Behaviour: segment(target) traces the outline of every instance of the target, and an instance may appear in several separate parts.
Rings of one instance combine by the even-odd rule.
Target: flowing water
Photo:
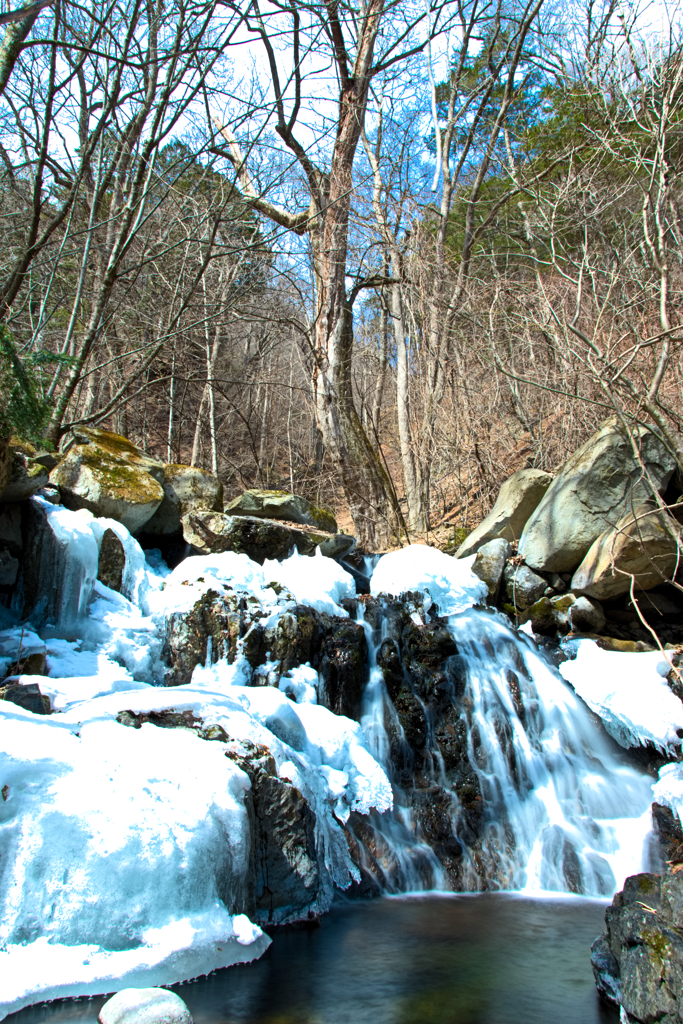
[[[196,1024],[559,1024],[617,1024],[618,1014],[598,1001],[589,960],[591,942],[603,924],[604,903],[573,897],[549,900],[520,898],[500,893],[471,896],[431,897],[354,902],[335,907],[316,930],[278,932],[272,945],[259,961],[227,969],[175,989],[189,1006]],[[7,1024],[95,1024],[103,998],[30,1007],[6,1019]]]
[[[594,896],[611,895],[627,876],[650,866],[651,780],[628,765],[579,699],[528,638],[512,629],[503,615],[472,609],[447,618],[459,655],[444,665],[447,678],[450,674],[453,715],[466,732],[469,767],[476,774],[483,812],[477,840],[474,844],[452,781],[434,737],[434,710],[425,708],[430,727],[425,758],[430,783],[448,798],[440,806],[448,816],[461,859],[458,888],[469,892],[487,889],[570,892]],[[390,735],[403,734],[377,662],[377,650],[387,635],[387,619],[380,614],[381,627],[372,631],[361,606],[358,620],[366,631],[370,655],[369,680],[363,697],[362,724],[374,756],[384,765],[394,787],[395,812],[372,817],[374,859],[366,857],[363,863],[385,892],[437,889],[445,886],[443,866],[424,841],[411,806],[411,797],[398,783],[395,761],[390,755]]]

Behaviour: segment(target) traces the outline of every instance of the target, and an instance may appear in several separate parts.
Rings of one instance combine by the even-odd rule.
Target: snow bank
[[[282,561],[268,560],[264,562],[263,571],[268,579],[279,583],[288,589],[294,596],[297,602],[314,608],[318,611],[335,616],[348,617],[348,613],[339,603],[343,598],[356,596],[355,580],[337,562],[324,556],[317,550],[313,557],[302,556],[296,551],[287,559]]]
[[[671,667],[659,652],[628,653],[602,650],[593,640],[582,640],[577,643],[576,659],[562,663],[559,671],[584,701],[602,720],[608,732],[624,747],[642,745],[649,742],[664,752],[680,742],[678,730],[683,730],[683,703],[671,692],[665,678]]]
[[[249,778],[224,756],[222,745],[203,741],[186,730],[167,730],[148,725],[133,730],[97,714],[75,726],[69,715],[41,718],[15,707],[0,714],[0,938],[1,1016],[41,999],[111,991],[124,985],[145,986],[168,984],[261,955],[270,940],[242,916],[229,913],[243,904],[249,869],[250,833],[244,797]]]
[[[659,770],[659,780],[653,787],[653,798],[655,802],[669,807],[683,824],[683,764],[666,764]]]
[[[411,545],[400,550],[384,555],[377,564],[371,579],[371,594],[376,595],[384,593],[397,596],[407,591],[426,591],[438,606],[440,615],[456,614],[486,599],[488,593],[487,586],[470,570],[476,556],[460,559],[456,559],[435,548],[423,545]]]

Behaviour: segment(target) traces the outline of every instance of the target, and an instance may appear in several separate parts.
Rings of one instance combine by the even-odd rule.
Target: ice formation
[[[608,732],[624,747],[651,743],[664,752],[680,742],[679,730],[683,730],[683,703],[672,693],[665,679],[672,666],[660,652],[618,652],[603,650],[593,640],[585,639],[577,642],[577,657],[560,665],[560,672],[584,701],[602,720]]]

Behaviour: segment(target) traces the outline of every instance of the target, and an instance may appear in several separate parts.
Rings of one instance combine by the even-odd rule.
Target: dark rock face
[[[605,914],[606,930],[593,944],[591,960],[598,990],[606,1000],[621,1006],[622,1020],[638,1024],[681,1024],[683,1016],[683,876],[674,867],[663,875],[645,873],[629,877],[622,892],[617,893]]]
[[[344,619],[332,619],[321,645],[318,670],[322,678],[322,683],[319,701],[336,714],[347,716],[355,720],[360,720],[362,694],[366,679],[367,643],[364,631],[360,624]]]
[[[99,551],[98,578],[104,585],[117,592],[121,592],[126,561],[123,545],[114,531],[108,528],[103,535]]]
[[[0,689],[0,700],[5,700],[36,714],[43,715],[51,713],[51,703],[49,697],[42,695],[38,683],[27,683],[16,678],[8,677]]]
[[[203,554],[231,551],[244,553],[261,565],[267,559],[285,559],[294,548],[302,555],[312,555],[317,545],[326,539],[326,534],[292,528],[271,520],[248,516],[227,515],[222,513],[197,511],[188,513],[182,517],[183,534],[185,539],[198,553]]]

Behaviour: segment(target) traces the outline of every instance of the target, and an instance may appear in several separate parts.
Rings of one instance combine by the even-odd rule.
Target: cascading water
[[[448,887],[472,891],[487,889],[570,892],[596,896],[611,894],[626,876],[641,870],[649,855],[651,780],[623,762],[613,743],[592,720],[589,711],[530,641],[515,631],[501,614],[471,608],[442,619],[458,651],[443,664],[447,704],[425,700],[418,687],[411,686],[423,709],[427,725],[425,744],[417,753],[409,748],[377,663],[378,651],[388,636],[387,607],[378,606],[379,628],[372,629],[362,608],[358,620],[365,627],[370,655],[370,673],[364,696],[362,722],[371,750],[393,781],[396,811],[371,817],[372,835],[366,836],[365,867],[385,891]],[[437,805],[441,831],[438,859],[425,841],[420,809]],[[471,780],[462,786],[463,766],[455,770],[441,741],[450,734],[463,737],[462,758]],[[410,782],[406,785],[406,768],[412,768]],[[397,765],[397,749],[404,764]]]

